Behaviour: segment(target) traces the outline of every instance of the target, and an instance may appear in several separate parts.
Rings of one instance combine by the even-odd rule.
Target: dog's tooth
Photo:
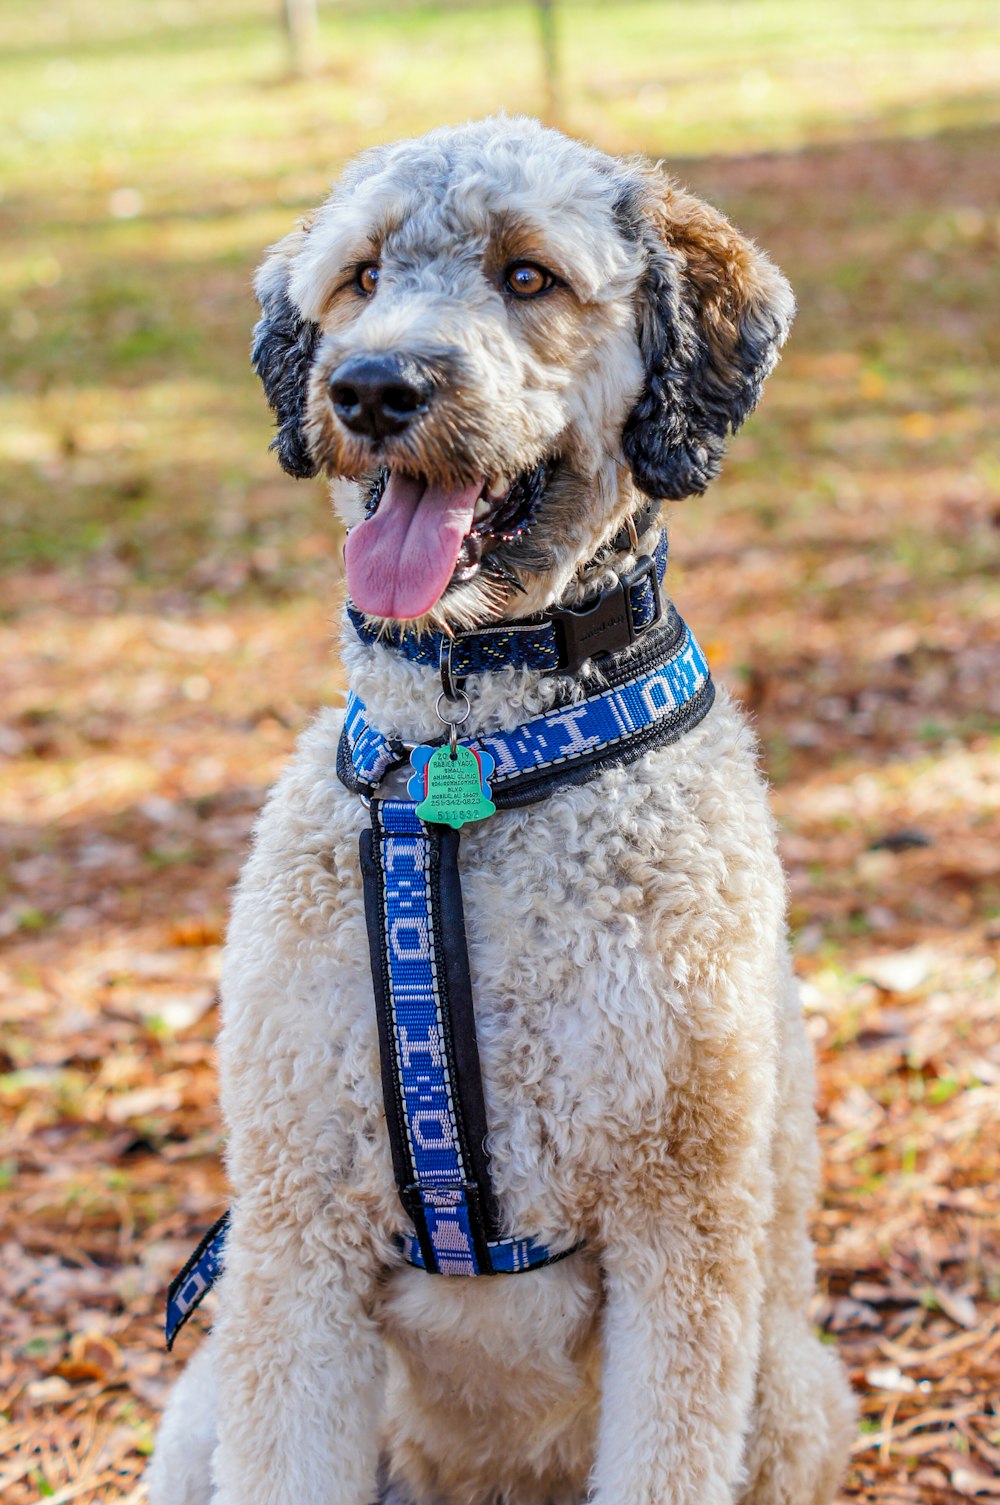
[[[506,482],[502,479],[498,479],[489,485],[489,497],[494,500],[498,499],[504,495],[509,488]]]
[[[489,503],[485,498],[481,497],[476,502],[474,517],[477,522],[488,516],[491,510]]]

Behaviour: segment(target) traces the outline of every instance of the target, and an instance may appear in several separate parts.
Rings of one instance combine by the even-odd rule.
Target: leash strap
[[[230,1221],[228,1209],[204,1236],[188,1260],[171,1282],[168,1288],[165,1324],[166,1348],[170,1351],[177,1335],[215,1283],[221,1273],[225,1243]]]
[[[372,827],[361,834],[360,853],[379,1037],[383,1091],[395,1178],[403,1206],[416,1232],[402,1239],[404,1257],[431,1273],[465,1276],[515,1272],[548,1264],[556,1255],[535,1239],[502,1238],[489,1169],[486,1115],[477,1042],[458,863],[459,832],[447,827],[422,824],[409,801],[381,800],[371,803]]]
[[[452,674],[457,681],[469,675],[510,667],[550,672],[571,672],[596,655],[621,650],[654,625],[660,614],[660,591],[668,556],[667,532],[663,529],[653,555],[641,558],[636,567],[585,607],[554,609],[539,619],[500,624],[495,627],[450,637],[434,632],[416,636],[397,629],[385,630],[375,626],[349,601],[346,613],[361,642],[389,647],[409,661],[438,668],[444,646],[450,645]]]
[[[492,798],[498,809],[532,803],[562,788],[589,781],[605,768],[633,761],[651,748],[675,740],[702,720],[714,701],[714,688],[704,654],[686,625],[672,609],[664,630],[646,642],[617,683],[592,696],[532,719],[508,732],[500,731],[465,741],[461,745],[491,754],[496,766],[491,778]],[[384,736],[369,720],[364,702],[350,694],[338,754],[337,774],[349,789],[364,796],[372,796],[388,770],[404,762],[408,752],[401,742]],[[607,678],[616,677],[613,667]]]

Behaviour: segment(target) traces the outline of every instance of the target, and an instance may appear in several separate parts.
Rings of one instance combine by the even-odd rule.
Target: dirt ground
[[[1000,1497],[1000,1189],[1000,519],[995,268],[1000,236],[995,190],[998,132],[985,127],[911,141],[865,140],[796,153],[692,160],[682,175],[756,233],[790,273],[803,307],[796,333],[762,410],[735,444],[728,476],[709,497],[675,507],[671,589],[711,657],[756,721],[781,827],[797,966],[818,1059],[824,1182],[816,1223],[821,1281],[815,1321],[844,1355],[860,1397],[862,1426],[843,1500],[934,1505]],[[134,1500],[167,1389],[197,1342],[197,1320],[168,1357],[160,1333],[164,1284],[225,1203],[213,1064],[214,1000],[228,896],[264,793],[318,702],[339,696],[342,679],[330,633],[340,589],[339,539],[319,486],[287,484],[268,469],[264,403],[253,409],[258,450],[241,479],[180,454],[148,462],[161,491],[177,486],[178,510],[144,508],[135,427],[157,427],[155,406],[136,415],[126,393],[114,413],[76,412],[50,444],[21,445],[31,509],[12,512],[0,627],[0,1114],[0,1494],[6,1503]],[[231,336],[233,382],[244,382],[247,258],[214,268],[210,296]],[[76,531],[99,490],[103,530],[80,540]],[[61,494],[74,547],[59,549]]]

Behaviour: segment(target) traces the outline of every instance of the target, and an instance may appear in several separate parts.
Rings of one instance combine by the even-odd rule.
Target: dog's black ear
[[[251,358],[277,422],[277,433],[270,447],[275,450],[282,468],[295,478],[313,477],[319,468],[310,452],[303,429],[308,383],[319,335],[318,325],[303,318],[288,294],[288,281],[293,255],[301,244],[305,231],[295,231],[274,247],[257,274],[255,287],[262,315],[254,330]]]
[[[655,170],[635,176],[616,206],[624,233],[642,244],[647,266],[637,294],[637,333],[646,371],[644,386],[623,430],[623,452],[637,486],[653,498],[678,499],[704,490],[719,470],[728,432],[734,432],[754,408],[789,330],[796,307],[789,283],[767,257],[713,208],[680,189],[663,173]]]

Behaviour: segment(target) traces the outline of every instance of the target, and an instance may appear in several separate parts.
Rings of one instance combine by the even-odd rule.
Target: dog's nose
[[[412,358],[388,354],[360,354],[349,357],[330,376],[329,389],[333,408],[341,420],[351,431],[374,438],[382,438],[402,432],[416,416],[426,410],[431,396],[431,383]]]

